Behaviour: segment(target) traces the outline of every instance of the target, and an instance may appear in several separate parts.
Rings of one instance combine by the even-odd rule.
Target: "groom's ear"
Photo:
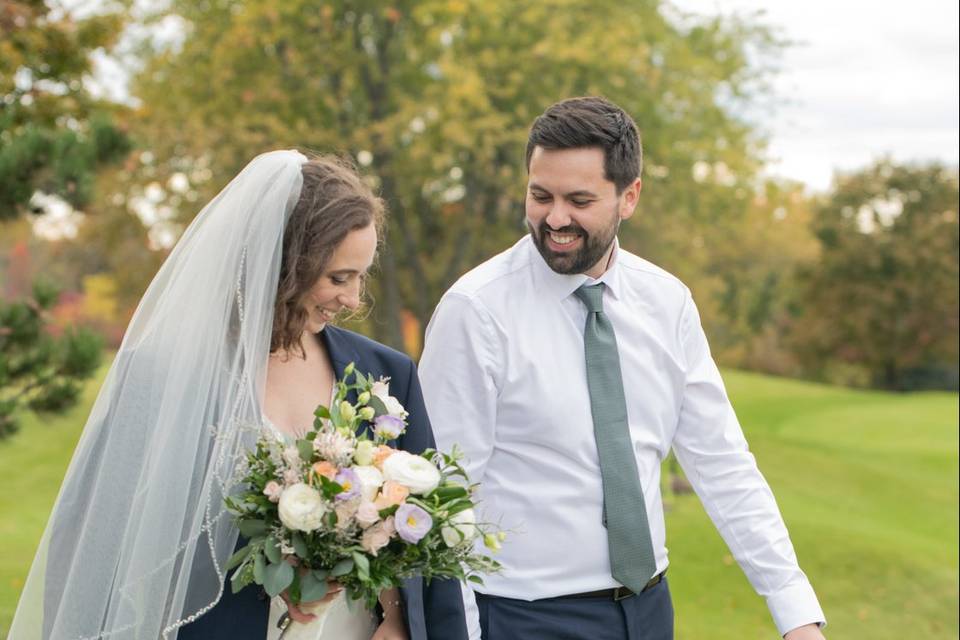
[[[619,198],[619,216],[621,220],[626,220],[632,216],[636,208],[639,201],[639,196],[642,189],[642,181],[639,177],[624,189]]]

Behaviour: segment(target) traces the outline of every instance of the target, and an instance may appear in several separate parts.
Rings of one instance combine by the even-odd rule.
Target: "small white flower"
[[[444,541],[448,547],[454,547],[464,542],[472,540],[476,534],[476,517],[473,509],[467,509],[456,514],[448,521],[451,526],[444,526],[441,530],[441,534]]]
[[[433,463],[420,456],[414,455],[404,451],[399,451],[385,460],[383,464],[383,475],[385,479],[396,482],[407,487],[412,494],[427,494],[437,487],[441,478],[439,470]]]
[[[319,434],[314,441],[314,447],[317,453],[324,459],[334,463],[337,467],[346,465],[352,457],[354,452],[354,444],[351,438],[337,432]]]
[[[288,529],[309,532],[316,530],[322,525],[322,518],[327,509],[319,492],[304,483],[298,483],[286,488],[281,495],[278,504],[278,513],[281,521]]]
[[[408,413],[397,399],[389,394],[389,378],[382,378],[378,381],[373,383],[370,391],[375,396],[383,403],[389,415],[404,419],[408,416]]]
[[[381,378],[381,379],[373,383],[370,390],[371,393],[381,399],[389,396],[389,382],[390,378]]]
[[[283,450],[282,455],[283,459],[290,468],[298,468],[302,462],[297,447],[293,446],[288,446]]]
[[[359,478],[360,482],[360,492],[364,500],[372,502],[375,498],[379,489],[382,485],[384,480],[383,476],[379,470],[373,466],[365,465],[367,466],[356,466],[352,468]]]
[[[357,443],[354,453],[354,461],[359,465],[363,466],[370,465],[373,460],[373,454],[376,449],[376,445],[372,441],[366,440],[362,440]]]

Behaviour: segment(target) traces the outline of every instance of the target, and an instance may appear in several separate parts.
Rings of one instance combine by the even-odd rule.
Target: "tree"
[[[0,302],[0,439],[10,436],[17,430],[17,413],[23,409],[60,412],[75,404],[82,389],[81,382],[92,375],[100,364],[103,343],[97,335],[85,330],[68,331],[59,337],[52,336],[43,328],[46,323],[45,315],[57,300],[58,290],[39,281],[34,287],[32,298],[15,302]]]
[[[821,260],[804,275],[803,313],[797,320],[795,334],[797,352],[811,371],[822,371],[833,362],[864,367],[876,387],[899,390],[921,387],[957,387],[959,289],[958,172],[938,164],[898,165],[884,159],[862,171],[838,177],[832,190],[817,209],[813,228],[821,246]]]
[[[680,259],[689,252],[690,226],[707,224],[749,201],[748,184],[759,163],[759,141],[753,127],[737,116],[762,88],[768,69],[757,64],[780,46],[767,29],[744,19],[701,19],[678,14],[665,3],[568,0],[545,3],[520,3],[497,0],[367,2],[302,0],[277,3],[266,0],[190,2],[174,1],[164,15],[183,20],[184,41],[153,51],[132,89],[145,105],[135,129],[155,155],[153,182],[163,187],[175,174],[190,177],[190,190],[207,199],[258,152],[288,146],[342,152],[354,158],[387,200],[391,211],[389,239],[381,253],[372,331],[381,340],[402,347],[401,322],[405,310],[424,327],[442,291],[466,269],[512,243],[523,231],[524,143],[531,120],[553,101],[579,94],[604,94],[634,114],[643,132],[648,167],[644,206],[647,217],[624,231],[624,243],[658,259]],[[181,225],[197,212],[197,204],[167,190],[176,219]],[[695,182],[691,167],[706,163],[717,179]]]
[[[83,80],[90,71],[90,55],[95,50],[112,44],[122,28],[122,15],[115,11],[78,20],[61,7],[51,7],[42,0],[10,0],[0,6],[0,164],[0,222],[38,208],[31,201],[37,191],[58,196],[77,209],[83,208],[92,198],[94,178],[97,168],[125,154],[130,147],[127,137],[113,122],[113,113],[119,108],[92,97]]]
[[[732,215],[698,232],[697,238],[707,261],[687,278],[688,283],[699,295],[697,301],[701,314],[710,319],[707,329],[710,333],[711,349],[717,359],[726,365],[780,375],[797,376],[803,372],[788,337],[798,297],[797,273],[815,263],[819,253],[819,246],[811,228],[812,200],[804,192],[801,184],[768,180],[758,189],[748,206],[737,216]]]

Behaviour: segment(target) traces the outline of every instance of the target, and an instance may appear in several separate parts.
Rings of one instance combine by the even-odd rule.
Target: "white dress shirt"
[[[609,269],[596,281],[584,275],[560,275],[551,270],[528,237],[466,274],[444,295],[431,320],[419,369],[426,403],[439,447],[449,451],[456,442],[464,451],[470,480],[480,483],[481,518],[512,531],[496,558],[503,564],[503,573],[487,576],[477,591],[504,597],[531,600],[620,586],[611,576],[606,531],[602,523],[603,493],[586,376],[583,336],[587,310],[573,292],[584,283],[604,282],[604,307],[617,335],[629,424],[659,573],[668,567],[663,508],[660,490],[661,464],[671,447],[717,528],[756,591],[766,599],[780,633],[825,619],[810,583],[798,565],[795,552],[769,486],[757,468],[714,363],[689,290],[674,276],[617,246]],[[465,590],[469,626],[477,633],[476,609],[472,594]]]

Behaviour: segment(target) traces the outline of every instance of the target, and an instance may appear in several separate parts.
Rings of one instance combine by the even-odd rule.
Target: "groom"
[[[533,124],[527,145],[526,238],[466,274],[444,295],[429,325],[420,370],[427,406],[440,448],[463,447],[471,480],[480,483],[486,518],[517,530],[498,556],[504,572],[485,578],[485,586],[464,592],[472,634],[490,640],[566,639],[601,640],[656,640],[673,638],[673,611],[665,573],[668,565],[659,481],[661,463],[672,447],[713,521],[757,592],[765,598],[777,627],[787,640],[823,639],[819,627],[826,621],[809,581],[800,568],[770,488],[756,467],[713,360],[690,291],[674,276],[618,246],[618,225],[633,215],[641,190],[641,150],[636,124],[622,109],[600,97],[568,99],[550,107]]]

